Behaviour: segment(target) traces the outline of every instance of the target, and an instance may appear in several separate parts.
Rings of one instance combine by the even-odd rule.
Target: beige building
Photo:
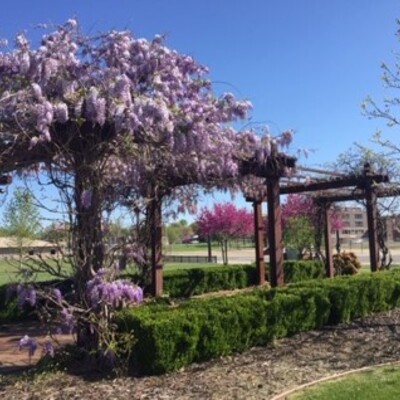
[[[367,239],[368,231],[367,213],[364,207],[357,206],[353,207],[341,207],[337,208],[342,220],[344,227],[338,232],[342,242],[347,242],[356,240]],[[390,242],[395,241],[400,241],[400,215],[392,216],[384,217],[383,219],[385,226],[385,230],[386,240]]]
[[[43,256],[54,256],[59,253],[59,249],[56,245],[46,241],[40,240],[23,240],[21,246],[16,238],[10,237],[0,237],[0,258],[13,258],[18,257],[19,254],[29,256],[33,256],[39,254]]]
[[[367,235],[368,230],[368,226],[366,210],[362,207],[358,207],[340,207],[336,210],[338,211],[343,223],[343,228],[339,232],[341,239],[345,241],[356,240],[361,239]]]
[[[389,241],[400,241],[400,215],[396,215],[398,216],[394,216],[386,217],[384,218],[386,227],[386,239]]]

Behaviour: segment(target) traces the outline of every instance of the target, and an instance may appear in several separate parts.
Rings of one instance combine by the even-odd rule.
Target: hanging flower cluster
[[[127,280],[121,280],[107,281],[105,270],[99,270],[94,278],[87,282],[86,291],[86,295],[89,305],[93,309],[99,308],[103,305],[111,306],[113,309],[117,309],[127,305],[139,303],[143,302],[143,290],[138,286]]]

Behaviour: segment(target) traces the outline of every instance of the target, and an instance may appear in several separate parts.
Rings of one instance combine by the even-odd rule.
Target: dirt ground
[[[65,373],[48,374],[38,377],[33,380],[13,374],[5,374],[7,347],[13,351],[19,338],[26,330],[3,332],[0,339],[0,375],[0,396],[1,400],[22,399],[155,399],[270,399],[275,395],[298,385],[313,381],[320,378],[361,367],[400,360],[400,308],[349,323],[300,334],[280,340],[266,347],[254,348],[242,353],[199,364],[194,364],[179,371],[161,376],[137,377],[128,377],[111,379],[77,376]],[[26,357],[15,350],[14,365],[27,363]]]
[[[37,326],[37,323],[33,322],[23,322],[16,324],[6,324],[0,326],[0,373],[5,373],[10,371],[17,370],[28,367],[35,364],[43,354],[43,343],[48,340],[50,340],[54,343],[56,347],[73,342],[73,337],[70,335],[54,335],[50,337],[51,332],[48,332],[44,329]],[[26,349],[19,350],[19,340],[26,335],[37,340],[38,346],[37,350],[34,355],[30,358]]]

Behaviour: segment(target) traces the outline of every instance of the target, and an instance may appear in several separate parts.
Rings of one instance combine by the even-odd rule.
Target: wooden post
[[[161,296],[163,293],[163,271],[162,248],[162,205],[161,200],[153,199],[150,207],[151,217],[151,252],[152,274],[152,294],[155,296]]]
[[[10,175],[0,175],[0,185],[8,185],[12,183],[12,176]]]
[[[367,213],[368,231],[369,242],[370,260],[370,267],[372,272],[378,271],[379,261],[379,252],[377,232],[378,211],[377,208],[377,196],[375,191],[372,186],[372,182],[367,182],[365,186],[365,192]],[[367,177],[373,173],[369,164],[365,164],[364,169],[364,173],[366,177]]]
[[[265,272],[264,249],[264,230],[262,216],[262,201],[253,201],[254,213],[254,218],[255,240],[256,262],[257,272],[257,276],[258,284],[261,285],[265,283]]]
[[[332,253],[332,244],[330,236],[331,228],[330,218],[329,213],[329,208],[330,210],[329,204],[324,203],[321,207],[323,207],[324,219],[324,225],[325,229],[324,230],[325,252],[325,265],[326,277],[332,278],[334,275],[334,269]]]
[[[268,236],[270,256],[270,282],[272,287],[280,286],[284,284],[283,257],[282,229],[281,220],[280,191],[279,182],[279,178],[274,177],[267,179],[267,190],[268,212]]]

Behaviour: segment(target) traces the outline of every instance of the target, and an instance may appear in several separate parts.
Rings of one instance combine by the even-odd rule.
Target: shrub
[[[333,259],[335,272],[335,275],[353,275],[358,273],[361,268],[361,264],[358,259],[354,252],[342,252],[333,255]]]
[[[324,278],[325,274],[325,269],[324,264],[320,261],[304,261],[300,260],[296,261],[288,260],[284,262],[284,275],[285,283],[292,283],[304,281],[314,279]]]
[[[252,286],[257,284],[257,271],[255,265],[231,265],[226,266],[170,271],[165,271],[164,276],[164,291],[174,298],[189,297],[210,292],[215,292],[223,290],[233,290]],[[324,277],[325,271],[323,263],[316,261],[284,261],[284,274],[286,283],[298,282],[310,279],[315,279]],[[266,267],[266,278],[268,281],[269,271],[268,264]]]
[[[255,289],[250,292],[228,297],[197,299],[187,301],[177,306],[158,305],[149,305],[136,309],[123,311],[118,316],[119,329],[123,332],[133,330],[137,341],[133,350],[134,366],[139,373],[158,374],[180,368],[189,363],[208,359],[241,351],[257,345],[265,345],[274,339],[317,328],[327,324],[335,324],[376,312],[390,309],[400,304],[400,274],[393,272],[382,272],[378,274],[368,274],[352,277],[342,277],[291,284],[284,288],[268,289]]]
[[[214,292],[224,290],[232,290],[251,286],[256,284],[256,269],[254,265],[233,265],[208,268],[199,268],[183,270],[169,271],[165,271],[164,278],[164,290],[172,297],[188,297],[209,292]]]
[[[12,283],[10,284],[5,284],[0,286],[0,323],[4,324],[5,323],[15,322],[20,320],[33,319],[37,317],[34,311],[34,308],[25,303],[22,308],[18,306],[16,295],[14,292],[12,295],[7,294],[8,290],[11,286],[16,285],[16,283]],[[71,292],[73,283],[72,279],[63,280],[56,279],[48,281],[35,283],[41,289],[48,287],[58,288],[67,298]]]
[[[0,323],[2,324],[16,321],[30,317],[31,312],[28,308],[20,309],[18,306],[16,298],[9,298],[9,295],[7,294],[9,283],[4,285],[0,286]]]

